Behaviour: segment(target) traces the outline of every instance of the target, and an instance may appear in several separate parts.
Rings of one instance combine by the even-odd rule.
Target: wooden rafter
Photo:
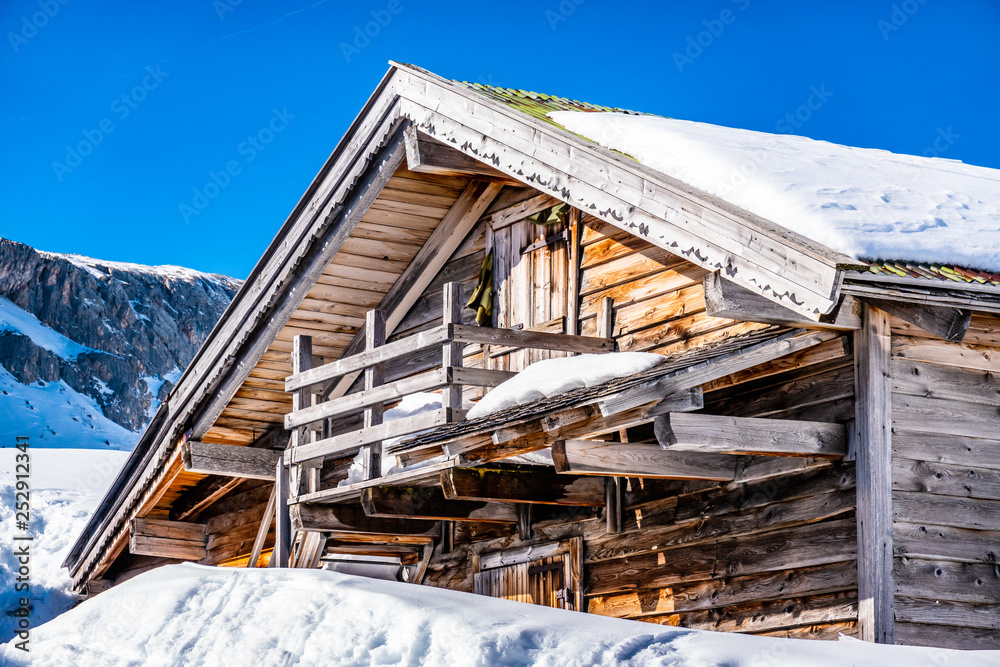
[[[518,470],[507,468],[454,468],[441,473],[441,485],[446,499],[453,500],[484,501],[496,501],[514,503],[529,503],[571,506],[601,506],[604,502],[602,481],[593,478],[559,475],[543,470]]]
[[[551,449],[556,472],[569,474],[674,479],[694,479],[718,481],[730,481],[736,478],[739,457],[725,454],[668,451],[663,449],[656,443],[626,443],[575,439],[555,441]]]

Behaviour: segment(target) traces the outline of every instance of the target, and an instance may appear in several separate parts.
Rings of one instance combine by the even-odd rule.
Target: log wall
[[[892,457],[894,570],[896,642],[952,648],[1000,648],[1000,569],[1000,384],[993,374],[1000,370],[1000,318],[975,315],[963,344],[935,340],[905,322],[894,319],[892,345],[893,422]]]

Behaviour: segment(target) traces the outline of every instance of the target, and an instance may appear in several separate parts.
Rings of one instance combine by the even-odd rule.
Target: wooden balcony
[[[393,342],[386,342],[385,320],[379,310],[367,312],[365,350],[354,355],[312,368],[311,337],[296,336],[293,354],[293,374],[286,379],[286,391],[293,393],[293,411],[285,416],[285,428],[291,431],[291,443],[284,460],[292,468],[319,469],[327,458],[342,459],[363,450],[364,480],[371,480],[381,477],[381,445],[384,440],[403,437],[464,419],[463,392],[464,387],[493,388],[517,374],[507,371],[463,366],[467,351],[477,350],[484,361],[498,352],[531,349],[575,353],[603,353],[615,351],[613,339],[462,325],[460,316],[462,306],[458,284],[448,283],[443,292],[442,321],[439,326]],[[439,409],[387,422],[382,421],[385,408],[411,394],[440,391],[442,404]],[[383,382],[385,365],[435,348],[441,349],[441,363],[437,367],[390,382]],[[347,395],[335,395],[337,387],[349,386],[362,374],[365,379],[363,389]],[[361,427],[338,428],[336,423],[363,415]],[[317,474],[306,482],[307,492],[319,491]]]

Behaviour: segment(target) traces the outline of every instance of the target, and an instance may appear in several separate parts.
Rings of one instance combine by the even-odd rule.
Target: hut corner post
[[[886,311],[864,304],[861,329],[855,333],[856,422],[858,427],[857,470],[858,578],[859,594],[858,621],[861,640],[894,644],[894,604],[891,484],[891,436],[890,317]]]

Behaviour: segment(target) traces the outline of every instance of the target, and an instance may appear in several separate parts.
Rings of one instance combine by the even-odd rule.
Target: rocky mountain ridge
[[[129,449],[161,400],[167,395],[242,283],[229,277],[170,266],[151,266],[105,261],[74,255],[43,252],[16,242],[0,238],[0,392],[0,437],[19,429],[35,435],[39,445],[63,447],[104,446]],[[100,434],[112,434],[100,442]]]

